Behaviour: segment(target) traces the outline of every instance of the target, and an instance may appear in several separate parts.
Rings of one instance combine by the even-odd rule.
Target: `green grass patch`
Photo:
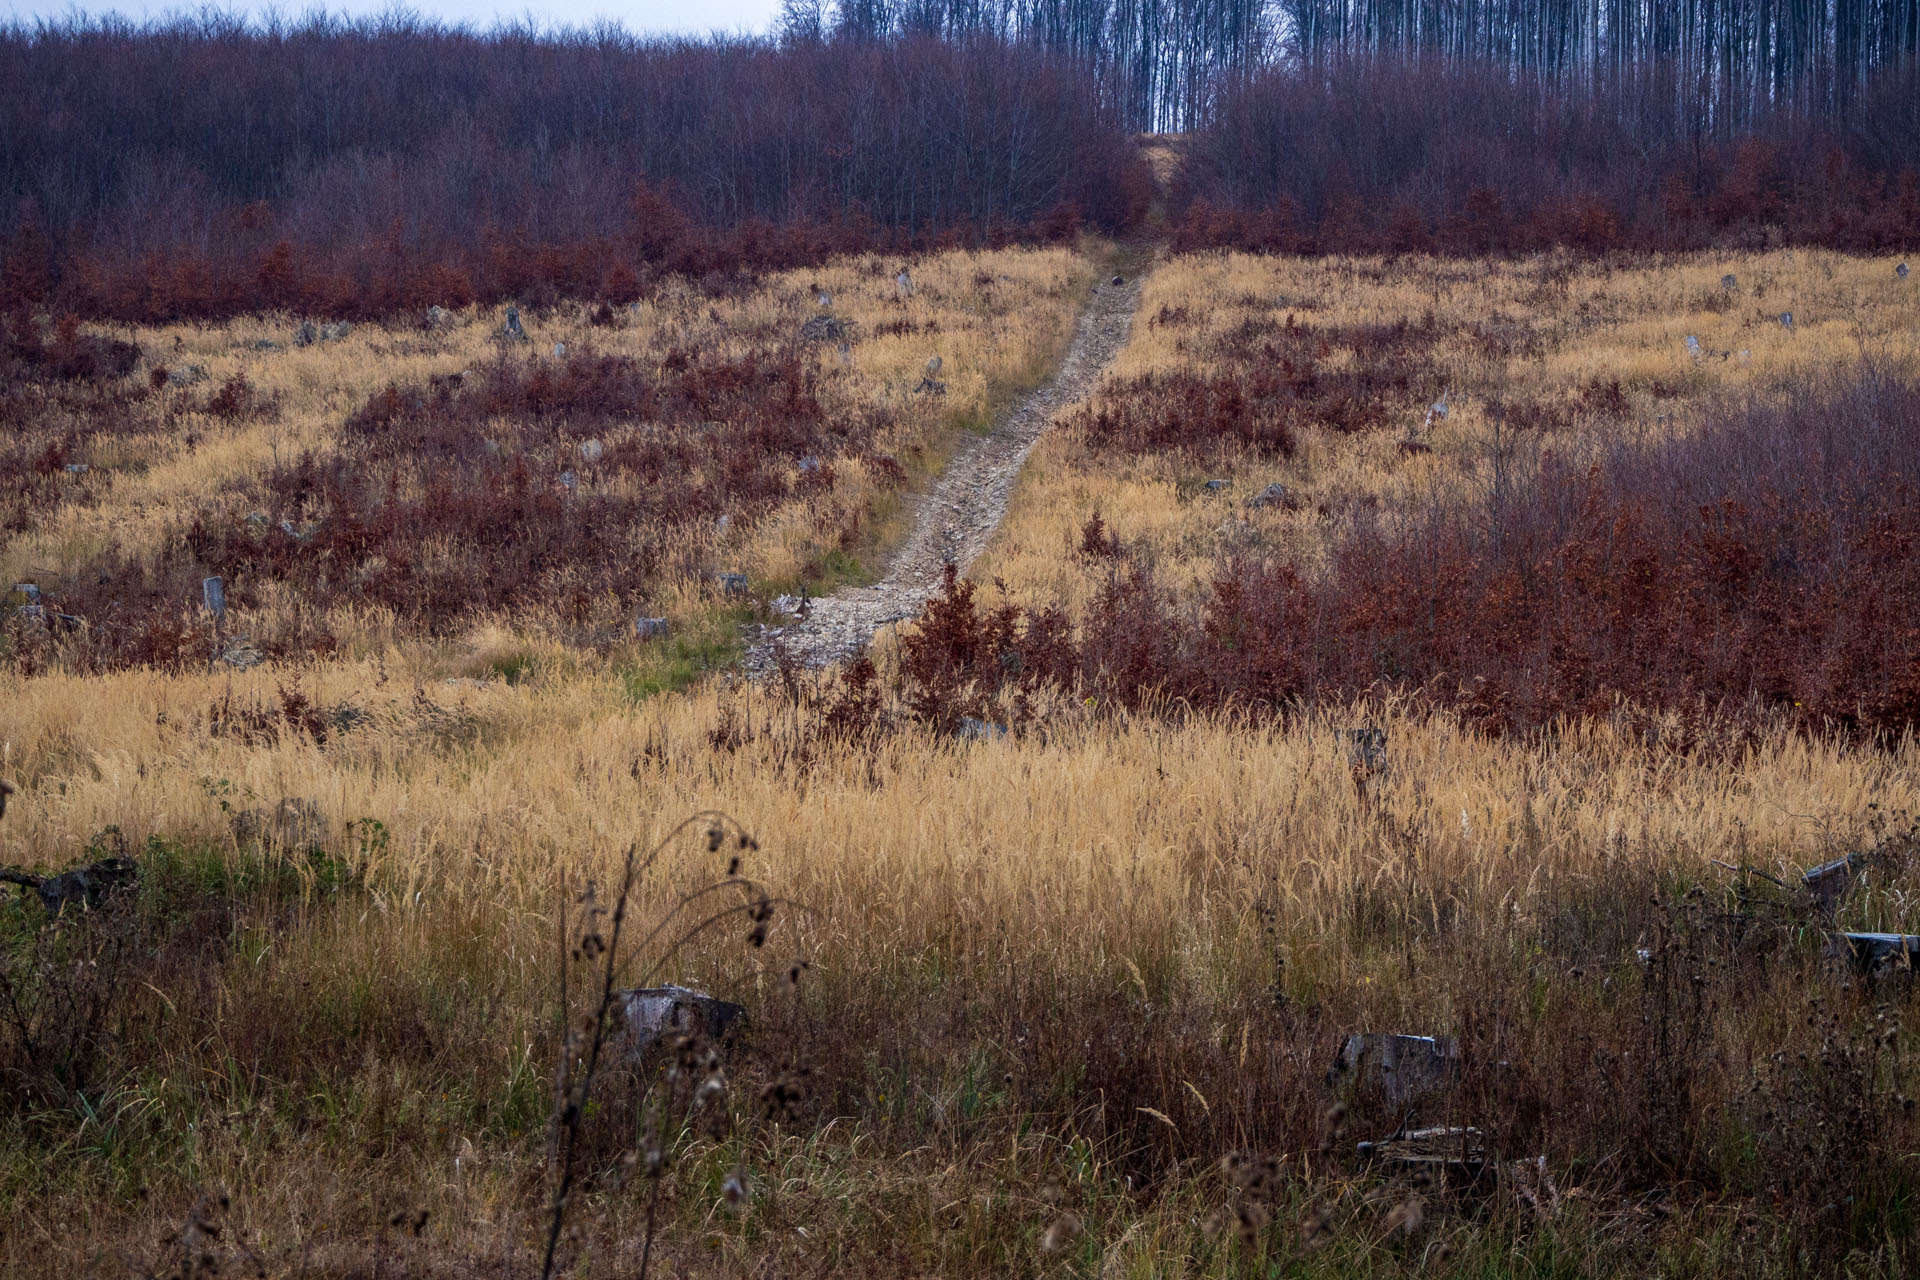
[[[682,691],[706,674],[737,663],[744,650],[740,629],[753,616],[750,606],[736,605],[714,608],[691,618],[674,620],[669,635],[639,644],[632,660],[618,669],[626,697],[637,704],[662,693]]]

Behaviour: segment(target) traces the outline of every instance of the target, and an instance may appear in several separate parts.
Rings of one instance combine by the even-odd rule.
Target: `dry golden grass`
[[[1784,873],[1870,841],[1893,811],[1920,812],[1920,743],[1862,746],[1783,732],[1683,750],[1681,724],[1656,717],[1573,723],[1551,738],[1490,740],[1437,713],[1390,706],[1324,707],[1260,727],[1228,717],[1129,718],[1062,704],[1043,735],[966,744],[911,729],[870,743],[819,748],[802,709],[724,678],[637,700],[617,658],[486,622],[434,643],[367,615],[338,660],[225,674],[41,674],[13,681],[0,705],[0,772],[21,785],[0,831],[0,863],[64,866],[104,827],[202,849],[235,869],[257,855],[235,831],[235,813],[307,799],[327,818],[322,844],[365,888],[342,907],[311,906],[221,940],[221,1011],[205,1044],[178,1044],[114,1095],[118,1127],[79,1124],[86,1154],[8,1129],[19,1173],[0,1177],[0,1203],[29,1208],[0,1265],[55,1275],[113,1242],[154,1241],[197,1189],[235,1187],[242,1235],[268,1255],[344,1275],[384,1265],[471,1275],[524,1256],[537,1224],[559,882],[608,881],[630,843],[649,844],[695,809],[724,808],[763,840],[747,871],[795,900],[756,971],[727,946],[695,946],[655,975],[740,994],[788,1033],[805,1019],[779,1005],[777,972],[800,953],[824,991],[895,1037],[843,1045],[846,1123],[681,1150],[669,1225],[673,1274],[747,1274],[853,1258],[873,1274],[1035,1272],[1062,1181],[1087,1234],[1067,1260],[1098,1275],[1218,1275],[1238,1265],[1200,1240],[1217,1150],[1179,1148],[1183,1172],[1142,1203],[1120,1152],[1079,1133],[1082,1111],[968,1128],[983,1072],[1009,1046],[974,1039],[931,1067],[943,1021],[1032,991],[1121,992],[1135,1012],[1184,1008],[1247,1066],[1248,1008],[1327,1003],[1349,1027],[1423,1026],[1499,974],[1444,971],[1463,915],[1517,938],[1572,897],[1604,902],[1615,882],[1712,882],[1714,857]],[[1239,500],[1275,478],[1318,501],[1410,502],[1475,475],[1492,397],[1546,396],[1591,377],[1620,378],[1643,420],[1713,389],[1860,357],[1913,358],[1912,305],[1878,297],[1883,265],[1804,253],[1608,270],[1569,264],[1369,263],[1197,257],[1158,266],[1120,376],[1196,358],[1144,318],[1182,304],[1204,318],[1189,341],[1270,307],[1313,305],[1316,323],[1501,316],[1542,336],[1543,358],[1503,362],[1443,351],[1455,407],[1426,458],[1403,464],[1390,437],[1310,434],[1293,460],[1237,464],[1232,503],[1180,499],[1183,459],[1091,459],[1066,435],[1042,440],[987,565],[1022,599],[1080,601],[1085,574],[1064,565],[1091,510],[1191,578],[1212,558],[1229,515],[1310,557],[1330,529],[1309,514],[1243,513]],[[468,315],[445,337],[362,327],[342,344],[264,355],[242,350],[268,326],[180,331],[185,358],[284,395],[283,419],[183,454],[163,443],[98,511],[69,510],[0,554],[0,567],[75,563],[109,538],[155,542],[224,483],[295,447],[324,447],[337,423],[379,386],[484,360],[493,317]],[[934,466],[943,436],[1058,352],[1087,261],[1050,253],[951,256],[916,265],[914,309],[942,332],[866,343],[834,394],[897,403],[935,350],[952,391],[938,409],[910,399],[910,437]],[[707,343],[812,315],[814,279],[867,327],[897,315],[889,263],[861,261],[791,277],[744,304],[664,297],[612,332],[584,329],[578,314],[531,326],[536,351],[557,340],[639,352],[666,331]],[[304,693],[336,728],[250,740],[212,731],[214,705],[275,708],[281,685]],[[631,1270],[641,1199],[613,1182],[594,1191],[597,1261]],[[638,895],[649,917],[715,871],[703,849],[674,847]],[[1371,720],[1389,729],[1390,771],[1358,793],[1335,730]],[[760,576],[777,577],[804,553],[805,528],[776,520],[737,552]],[[1193,1129],[1229,1102],[1175,1072],[1153,1105]],[[1376,946],[1353,917],[1358,905],[1399,898],[1420,941]],[[753,1163],[760,1206],[736,1225],[723,1209],[717,1179],[738,1160]],[[427,1244],[372,1243],[397,1208],[432,1210]],[[1323,1271],[1416,1264],[1363,1235]],[[420,1033],[381,1024],[381,1003],[459,1011]],[[1686,333],[1752,357],[1694,366],[1680,343]],[[1901,927],[1895,894],[1854,907],[1856,924]],[[1743,294],[1730,310],[1689,310],[1737,271]],[[300,1098],[246,1072],[262,1059],[303,1082]],[[1307,1016],[1292,1043],[1319,1055],[1321,1026]],[[1521,983],[1562,979],[1520,956]],[[978,271],[996,274],[992,309],[973,290]],[[1792,335],[1758,314],[1793,309]]]
[[[1368,259],[1193,255],[1162,262],[1147,281],[1134,337],[1111,371],[1113,380],[1214,365],[1213,342],[1244,324],[1292,315],[1318,329],[1438,322],[1434,389],[1449,391],[1449,415],[1422,438],[1432,453],[1403,458],[1398,440],[1423,424],[1426,399],[1390,406],[1393,429],[1349,436],[1309,425],[1290,460],[1241,456],[1210,472],[1177,453],[1130,458],[1091,455],[1071,433],[1054,433],[1035,449],[1000,535],[975,575],[1004,579],[1019,600],[1083,602],[1091,583],[1071,565],[1081,526],[1097,508],[1116,537],[1145,549],[1170,584],[1192,584],[1224,549],[1239,545],[1271,546],[1312,567],[1356,510],[1403,508],[1488,482],[1495,404],[1563,404],[1584,384],[1619,382],[1630,409],[1624,421],[1576,413],[1569,430],[1534,432],[1530,443],[1572,458],[1603,433],[1683,430],[1688,408],[1709,395],[1765,386],[1870,359],[1895,369],[1920,364],[1920,294],[1895,278],[1892,261],[1797,250],[1743,255],[1692,255],[1625,267],[1560,256],[1516,261],[1418,258]],[[1300,499],[1301,510],[1245,510],[1243,501],[1278,480]],[[1205,478],[1231,479],[1232,488],[1218,498],[1195,492]],[[1475,328],[1514,348],[1505,355],[1468,336]],[[1189,324],[1151,324],[1161,312],[1185,308]],[[1697,336],[1705,358],[1696,361],[1684,342]]]

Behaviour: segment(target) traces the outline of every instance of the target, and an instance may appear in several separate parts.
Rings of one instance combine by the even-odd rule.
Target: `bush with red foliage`
[[[1496,732],[1536,730],[1564,717],[1605,713],[1621,702],[1698,714],[1784,713],[1811,729],[1898,735],[1920,724],[1920,386],[1866,370],[1849,381],[1787,391],[1781,400],[1723,404],[1682,440],[1616,444],[1590,466],[1503,454],[1499,480],[1476,505],[1440,505],[1411,522],[1365,524],[1334,548],[1325,575],[1309,580],[1285,561],[1223,560],[1205,599],[1185,607],[1155,583],[1150,570],[1122,559],[1076,628],[1053,609],[1032,615],[1010,604],[983,613],[968,582],[952,582],[903,644],[902,692],[914,712],[936,723],[1045,683],[1144,708],[1169,701],[1279,713],[1295,702],[1413,689]]]
[[[1433,317],[1384,325],[1316,326],[1289,314],[1253,318],[1199,347],[1191,337],[1176,338],[1176,350],[1209,357],[1207,373],[1187,367],[1108,383],[1090,404],[1067,419],[1084,447],[1094,452],[1133,454],[1178,451],[1204,464],[1223,450],[1244,449],[1269,457],[1291,456],[1300,429],[1313,425],[1350,433],[1395,428],[1445,390],[1444,378],[1433,356],[1444,330]],[[1184,331],[1193,321],[1185,309],[1163,308],[1148,324]],[[1508,353],[1516,340],[1508,333],[1470,332],[1475,340]]]

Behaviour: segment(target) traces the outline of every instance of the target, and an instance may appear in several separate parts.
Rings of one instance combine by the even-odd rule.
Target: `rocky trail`
[[[805,614],[787,625],[756,627],[749,631],[745,670],[762,676],[778,666],[781,650],[801,666],[829,666],[863,651],[881,627],[917,616],[925,602],[939,591],[948,562],[964,572],[985,548],[1005,515],[1013,487],[1032,447],[1060,410],[1088,395],[1129,336],[1140,298],[1140,280],[1130,277],[1119,284],[1102,281],[1090,295],[1061,366],[1048,381],[1016,402],[987,435],[968,438],[930,489],[916,500],[913,529],[880,582],[808,601]]]

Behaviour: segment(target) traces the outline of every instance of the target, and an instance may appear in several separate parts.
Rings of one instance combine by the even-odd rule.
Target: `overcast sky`
[[[373,15],[400,7],[424,17],[485,28],[502,20],[520,22],[530,18],[538,25],[587,25],[609,18],[636,32],[704,35],[713,31],[760,34],[768,31],[780,0],[547,0],[538,7],[509,0],[420,0],[398,7],[389,0],[333,0],[324,4],[282,3],[276,6],[282,13],[297,14],[319,6],[335,14]],[[33,22],[46,18],[115,12],[137,20],[200,7],[175,0],[101,0],[95,3],[75,3],[71,0],[0,0],[0,22]],[[260,13],[269,5],[232,0],[212,6],[226,12]]]

